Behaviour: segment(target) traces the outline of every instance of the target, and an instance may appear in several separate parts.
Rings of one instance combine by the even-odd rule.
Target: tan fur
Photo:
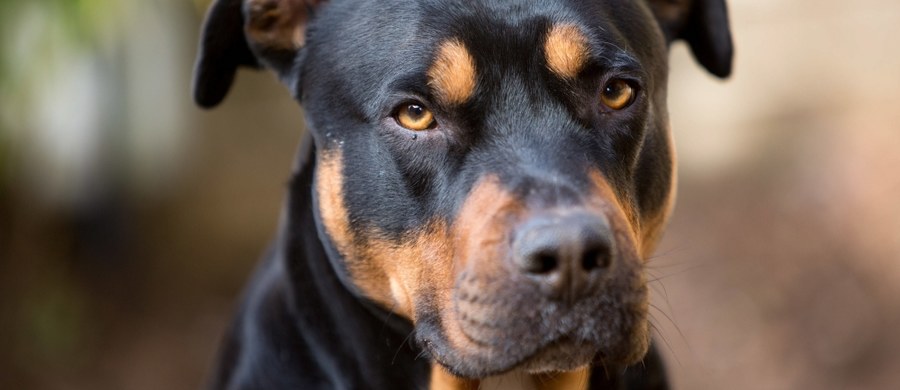
[[[643,254],[644,238],[634,207],[630,202],[621,200],[613,190],[606,178],[599,170],[590,169],[589,176],[594,185],[592,199],[594,206],[602,210],[609,220],[617,245],[625,245],[628,252],[635,253],[640,257],[632,261],[645,261],[647,257]],[[649,323],[645,321],[641,323],[641,328],[635,332],[635,337],[640,337],[639,343],[643,344],[633,350],[633,355],[622,360],[637,362],[641,359],[649,348]],[[641,287],[646,285],[646,274],[641,271],[633,282]],[[637,309],[644,313],[648,311],[649,301],[645,298]],[[622,262],[628,259],[622,257]],[[626,248],[620,247],[620,251]]]
[[[355,261],[361,263],[354,275],[354,279],[380,272],[370,267],[378,267],[387,276],[389,283],[380,286],[367,288],[370,292],[374,290],[377,295],[385,295],[382,291],[386,286],[390,289],[391,307],[398,313],[415,322],[415,312],[413,308],[421,294],[418,294],[420,287],[439,286],[443,289],[449,289],[453,280],[451,261],[452,257],[452,248],[449,242],[446,224],[440,221],[434,221],[427,224],[424,228],[397,242],[379,237],[381,233],[374,231],[366,234],[362,258]]]
[[[432,390],[479,390],[479,381],[460,378],[448,372],[442,367],[440,365],[434,364],[431,371],[431,379],[429,389]]]
[[[620,199],[609,183],[604,174],[594,168],[589,171],[589,178],[593,184],[592,193],[592,200],[596,203],[595,207],[598,207],[605,211],[605,215],[609,218],[611,223],[615,229],[623,229],[628,231],[628,235],[632,238],[631,242],[634,242],[634,238],[640,230],[636,212],[633,204],[629,201]]]
[[[427,73],[429,86],[443,103],[451,105],[456,105],[464,103],[470,99],[474,92],[477,78],[475,62],[469,51],[462,42],[457,39],[451,39],[442,43],[438,49],[435,59]]]
[[[364,261],[360,256],[364,253],[358,245],[358,240],[351,229],[350,225],[349,214],[344,202],[343,191],[343,168],[342,153],[339,149],[322,151],[318,160],[318,169],[316,175],[316,188],[321,220],[334,246],[345,259],[350,273],[357,287],[373,299],[390,308],[398,305],[391,297],[390,284],[386,272],[377,265]]]
[[[583,68],[588,58],[589,51],[587,39],[578,27],[567,24],[555,25],[550,31],[547,36],[544,47],[544,53],[548,68],[554,73],[560,77],[566,79],[572,79],[576,77]]]
[[[537,388],[541,390],[586,390],[589,381],[590,371],[589,367],[584,368],[568,372],[540,374],[534,376],[533,378]]]
[[[293,51],[302,47],[305,42],[306,23],[308,19],[308,9],[317,5],[325,0],[245,0],[246,5],[245,24],[244,29],[250,43],[259,48],[264,49],[287,50]]]
[[[366,295],[384,306],[411,320],[415,320],[413,309],[420,286],[452,286],[452,267],[448,263],[452,258],[452,249],[449,242],[446,223],[436,220],[428,223],[421,229],[398,241],[386,239],[382,233],[376,230],[357,233],[351,228],[348,212],[343,199],[343,173],[342,152],[338,150],[322,151],[318,163],[316,188],[322,222],[331,240],[344,259],[351,277],[358,288]]]
[[[586,390],[589,383],[590,368],[586,367],[568,372],[561,372],[534,374],[530,374],[520,371],[514,371],[495,377],[487,378],[483,380],[475,380],[462,378],[455,376],[439,365],[433,363],[431,373],[430,390],[497,390],[501,389],[556,390]]]
[[[667,124],[668,130],[668,145],[671,171],[670,178],[671,185],[669,189],[667,197],[661,209],[655,215],[644,216],[641,223],[642,233],[640,252],[643,259],[649,259],[653,254],[674,208],[678,178],[677,173],[677,157],[676,152],[672,146],[673,144],[671,126]]]
[[[481,275],[491,275],[502,274],[504,253],[496,253],[502,248],[498,244],[507,238],[509,227],[503,220],[525,213],[524,205],[511,194],[505,190],[496,176],[488,175],[478,180],[470,192],[453,224],[454,241],[456,244],[454,270],[450,284],[455,278],[456,270],[467,268],[471,269],[473,273]],[[449,288],[441,291],[438,302],[446,337],[453,347],[462,350],[475,350],[483,348],[463,333],[457,315],[457,310],[452,309],[452,293]],[[474,259],[483,260],[473,264],[467,264]],[[488,259],[495,261],[482,261]]]
[[[321,152],[317,161],[318,167],[316,174],[316,188],[319,205],[320,216],[331,240],[339,252],[344,255],[354,256],[352,245],[353,238],[350,232],[348,212],[345,206],[342,193],[343,185],[343,163],[341,150],[326,150]]]

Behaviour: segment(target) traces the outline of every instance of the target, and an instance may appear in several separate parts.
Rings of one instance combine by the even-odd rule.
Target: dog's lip
[[[596,360],[602,353],[597,346],[588,347],[590,351],[584,361],[574,362],[566,362],[550,369],[542,369],[538,367],[529,367],[529,365],[537,362],[558,348],[584,347],[586,343],[581,343],[569,334],[561,335],[555,338],[536,344],[527,351],[512,357],[506,354],[507,359],[488,358],[491,356],[498,352],[495,348],[481,341],[472,338],[469,334],[461,332],[470,344],[467,349],[472,352],[459,356],[460,349],[451,347],[456,356],[442,356],[438,354],[433,341],[425,340],[425,348],[429,351],[436,362],[452,372],[459,372],[458,367],[445,359],[449,358],[453,360],[470,360],[474,358],[483,359],[487,357],[491,364],[486,364],[479,366],[486,371],[480,373],[482,377],[500,375],[519,368],[523,368],[527,371],[533,373],[552,371],[565,371],[589,364]]]
[[[437,363],[456,375],[463,377],[485,377],[502,374],[513,369],[527,358],[512,358],[507,354],[490,358],[494,353],[493,347],[473,338],[465,332],[460,332],[465,340],[465,346],[461,347],[443,337],[436,339],[423,339],[423,346]],[[480,370],[477,375],[466,371],[465,367],[469,365],[462,362],[480,361],[477,365]],[[525,356],[532,356],[536,351],[531,351]]]
[[[568,371],[588,365],[631,364],[636,361],[630,356],[637,354],[640,347],[638,340],[630,335],[618,340],[609,340],[588,338],[580,327],[545,338],[541,337],[523,340],[512,348],[505,347],[501,344],[495,344],[474,338],[462,329],[463,324],[455,318],[445,318],[445,321],[434,322],[426,321],[418,323],[425,326],[420,340],[421,344],[434,361],[458,376],[470,378],[483,378],[502,374],[517,369],[532,373]],[[630,332],[644,333],[641,329],[646,330],[646,324],[630,328]]]

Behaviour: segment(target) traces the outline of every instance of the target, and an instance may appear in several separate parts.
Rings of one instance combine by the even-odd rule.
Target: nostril
[[[582,259],[582,268],[585,270],[590,271],[598,267],[598,258],[597,260],[598,252],[595,250],[591,250],[584,253]]]
[[[528,273],[535,274],[546,274],[551,272],[558,267],[558,260],[556,254],[551,251],[541,251],[528,256],[522,264],[522,270]]]
[[[591,271],[595,269],[606,269],[610,264],[610,257],[608,251],[601,249],[592,249],[584,252],[581,261],[582,268],[586,271]]]
[[[556,256],[552,254],[543,253],[537,255],[537,262],[539,266],[536,270],[531,272],[541,274],[549,273],[558,267],[558,261]]]

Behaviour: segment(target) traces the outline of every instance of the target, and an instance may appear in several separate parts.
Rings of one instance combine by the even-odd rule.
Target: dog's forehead
[[[459,36],[451,36],[444,39],[435,46],[433,58],[427,70],[428,84],[433,94],[447,105],[460,104],[464,103],[473,95],[480,71],[476,61],[476,56],[482,63],[489,62],[498,63],[504,55],[499,48],[483,44],[477,39],[464,39]],[[538,31],[523,32],[524,38],[533,38],[536,34],[542,43],[534,43],[535,39],[521,39],[523,36],[507,36],[508,39],[524,41],[522,44],[509,46],[523,46],[513,58],[506,58],[507,66],[515,62],[532,62],[537,58],[557,77],[563,79],[574,79],[584,67],[591,55],[591,49],[587,32],[576,24],[568,22],[550,23],[538,22]],[[536,57],[530,53],[539,53]],[[498,42],[504,40],[497,37]]]
[[[637,24],[644,29],[656,22],[645,13],[632,12],[629,18],[623,18],[621,13],[638,10],[633,6],[585,7],[579,2],[550,0],[539,2],[502,1],[469,2],[467,7],[425,8],[425,16],[418,30],[423,37],[429,38],[420,49],[420,55],[430,59],[425,72],[430,93],[445,105],[462,105],[480,91],[480,96],[502,94],[505,85],[515,81],[530,84],[541,82],[540,75],[549,71],[552,76],[569,81],[575,80],[589,63],[602,63],[601,67],[607,69],[625,64],[631,70],[642,69],[641,60],[646,57],[631,49],[631,41],[627,38]]]
[[[617,41],[616,27],[611,25],[605,16],[576,11],[572,3],[553,0],[534,2],[508,1],[482,1],[466,2],[466,6],[455,7],[442,4],[426,3],[422,10],[422,20],[416,24],[418,36],[426,39],[421,42],[428,42],[431,50],[440,53],[445,49],[443,44],[449,41],[461,42],[472,55],[484,59],[509,56],[526,57],[528,52],[518,51],[527,48],[536,49],[542,42],[563,31],[557,28],[562,26],[571,27],[566,30],[568,37],[576,39],[586,49],[589,38],[601,35],[603,40]],[[602,13],[602,7],[595,10]]]
[[[417,2],[387,0],[376,2],[335,1],[330,9],[312,28],[308,58],[317,60],[307,61],[305,83],[318,84],[324,94],[340,87],[362,116],[371,119],[383,114],[384,104],[400,91],[432,96],[450,106],[466,102],[472,96],[483,92],[498,93],[497,87],[517,77],[529,82],[548,69],[561,78],[576,75],[587,58],[604,59],[628,56],[641,65],[651,64],[650,73],[664,71],[665,47],[661,36],[646,38],[658,30],[650,13],[640,2],[619,0],[550,0],[526,2],[507,0],[433,0]]]

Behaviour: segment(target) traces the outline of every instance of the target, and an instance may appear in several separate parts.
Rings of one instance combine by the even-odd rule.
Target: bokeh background
[[[295,148],[303,131],[301,111],[270,74],[242,72],[228,100],[215,111],[200,111],[189,100],[189,79],[205,0],[2,0],[0,8],[0,389],[197,389],[205,383],[220,338],[247,276],[273,235]],[[679,199],[668,234],[649,266],[654,296],[651,315],[677,389],[900,389],[900,149],[900,2],[893,0],[731,0],[730,7],[737,52],[734,76],[724,83],[713,79],[694,64],[683,44],[674,46],[669,103],[679,155]]]

